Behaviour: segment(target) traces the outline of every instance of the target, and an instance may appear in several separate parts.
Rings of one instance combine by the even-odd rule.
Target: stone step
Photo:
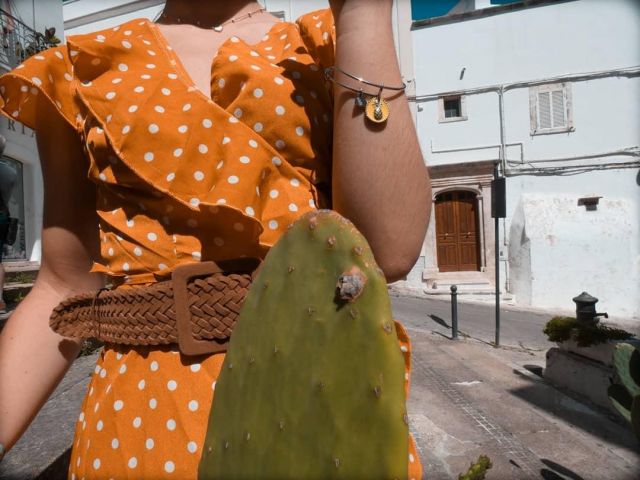
[[[33,287],[33,283],[21,283],[17,282],[15,283],[11,282],[7,282],[4,286],[4,290],[5,292],[15,290],[19,290],[30,289]]]
[[[458,296],[470,301],[480,301],[478,302],[492,301],[495,291],[494,285],[457,285],[457,292]],[[424,288],[423,293],[429,296],[438,296],[449,297],[451,294],[450,285],[440,286],[440,285],[436,288]],[[500,295],[501,302],[513,302],[515,299],[514,295],[508,292],[501,290]]]
[[[456,285],[459,289],[462,287],[470,287],[476,290],[481,289],[491,288],[491,283],[485,272],[444,272],[430,275],[425,275],[422,279],[426,281],[427,289],[436,289],[440,288],[449,289],[451,285]]]
[[[489,283],[460,283],[456,282],[450,283],[442,283],[438,281],[427,285],[424,289],[424,293],[429,294],[450,294],[451,290],[450,289],[452,285],[456,285],[458,294],[470,293],[483,294],[488,294],[495,293],[495,289],[493,285]]]
[[[7,304],[9,311],[13,309],[29,292],[32,288],[40,267],[40,262],[22,261],[11,261],[3,264],[5,271],[5,281],[2,292],[4,300]],[[8,319],[8,315],[0,315],[0,321]]]
[[[5,283],[2,296],[6,304],[6,314],[0,314],[0,320],[6,320],[10,314],[27,295],[31,290],[33,286],[33,283]]]
[[[40,268],[40,262],[22,260],[20,261],[5,261],[4,266],[6,272],[37,272]]]

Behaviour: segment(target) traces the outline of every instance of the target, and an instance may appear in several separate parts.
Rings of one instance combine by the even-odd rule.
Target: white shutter
[[[571,115],[571,103],[570,84],[561,83],[559,84],[552,84],[542,85],[530,88],[531,130],[532,134],[552,133],[573,130]]]
[[[547,129],[552,128],[551,117],[551,111],[550,92],[542,92],[538,94],[538,129]]]
[[[552,107],[553,117],[552,115],[553,123],[553,128],[558,128],[566,126],[565,115],[566,107],[564,97],[564,93],[562,89],[550,92],[552,97]]]

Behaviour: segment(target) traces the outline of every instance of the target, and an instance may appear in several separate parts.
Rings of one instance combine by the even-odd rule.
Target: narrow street
[[[455,479],[481,454],[489,455],[493,465],[486,479],[637,480],[640,469],[640,449],[628,426],[604,411],[558,390],[530,371],[544,366],[546,350],[555,345],[546,341],[541,331],[549,316],[502,311],[502,340],[500,348],[493,348],[493,306],[459,304],[459,341],[450,341],[450,305],[448,301],[397,297],[392,299],[395,316],[407,327],[412,340],[413,364],[411,393],[408,407],[412,431],[419,447],[427,479]]]
[[[451,335],[451,305],[449,296],[432,298],[399,297],[391,296],[395,316],[409,327],[436,332],[448,337]],[[515,310],[501,306],[501,326],[500,343],[504,346],[538,350],[547,349],[551,346],[542,331],[547,321],[551,319],[553,314],[530,313],[519,309]],[[491,303],[466,303],[458,301],[458,324],[459,336],[468,336],[480,341],[489,342],[494,342],[495,330],[495,305]]]

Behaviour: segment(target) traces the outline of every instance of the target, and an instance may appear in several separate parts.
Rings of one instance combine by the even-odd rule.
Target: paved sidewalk
[[[412,339],[413,357],[412,387],[408,406],[412,430],[416,438],[429,480],[455,479],[481,454],[487,454],[494,464],[486,479],[632,480],[640,478],[640,445],[624,422],[580,399],[573,398],[555,388],[531,372],[544,367],[546,351],[555,344],[548,342],[541,329],[553,314],[533,314],[517,310],[502,309],[501,348],[494,348],[494,306],[459,303],[459,340],[450,341],[451,307],[447,300],[394,297],[392,301],[395,317],[405,325]]]
[[[505,479],[628,480],[637,479],[640,471],[640,454],[637,441],[626,426],[611,420],[606,414],[574,400],[521,367],[532,357],[529,352],[502,351],[473,340],[450,341],[439,335],[409,328],[413,349],[412,390],[408,407],[411,425],[425,464],[426,478],[433,480],[457,478],[479,454],[487,454],[495,465],[486,477],[490,479]]]
[[[74,430],[89,379],[94,369],[98,353],[78,358],[71,367],[63,379],[22,437],[5,457],[0,465],[0,480],[19,480],[34,479],[51,480],[66,479]]]

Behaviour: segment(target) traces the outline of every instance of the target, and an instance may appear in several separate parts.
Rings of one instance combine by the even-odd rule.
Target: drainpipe
[[[510,278],[509,263],[508,257],[504,259],[505,275],[505,293],[510,291]],[[508,238],[506,234],[506,218],[502,219],[503,223],[503,244],[507,252],[509,251],[509,245]]]
[[[499,122],[500,144],[499,152],[500,166],[502,170],[502,175],[506,175],[506,144],[504,104],[504,98],[505,86],[501,84],[497,90],[499,105]],[[503,261],[505,268],[505,293],[509,291],[510,287],[508,263],[508,258]],[[503,223],[503,244],[508,250],[508,243],[506,233],[506,219],[502,219]]]
[[[500,162],[500,166],[503,176],[506,170],[505,153],[506,146],[505,143],[505,133],[504,110],[504,85],[500,85],[497,91],[499,102],[499,122],[500,144],[499,156]]]

